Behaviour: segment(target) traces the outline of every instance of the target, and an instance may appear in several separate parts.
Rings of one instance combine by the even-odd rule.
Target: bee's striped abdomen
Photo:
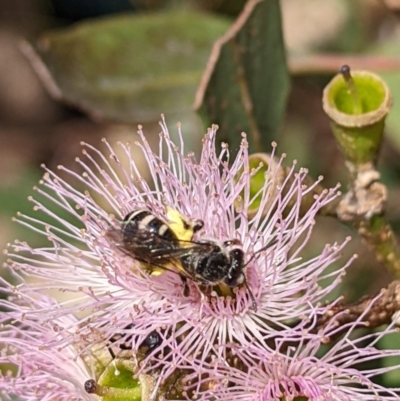
[[[174,233],[164,221],[157,217],[147,210],[138,210],[130,213],[124,218],[123,239],[124,242],[128,241],[131,242],[133,237],[134,238],[138,236],[138,232],[142,231],[146,231],[156,235],[166,241],[172,242],[170,243],[178,246],[178,239]]]

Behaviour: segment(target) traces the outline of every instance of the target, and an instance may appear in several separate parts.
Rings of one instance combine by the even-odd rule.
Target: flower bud
[[[392,104],[392,96],[385,82],[377,75],[368,71],[354,71],[350,74],[349,66],[343,66],[340,71],[325,88],[323,94],[323,106],[324,110],[331,120],[333,132],[338,143],[347,160],[356,166],[370,162],[375,163],[380,149],[383,133],[385,119]]]

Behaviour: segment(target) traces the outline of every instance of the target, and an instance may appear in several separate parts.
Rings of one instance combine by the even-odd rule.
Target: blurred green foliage
[[[97,118],[126,123],[145,122],[159,118],[160,112],[171,115],[181,112],[190,112],[196,89],[212,44],[229,26],[226,19],[200,13],[177,11],[169,11],[161,13],[123,15],[80,23],[66,29],[53,31],[43,34],[37,43],[35,50],[52,78],[50,79],[46,72],[41,74],[45,84],[65,102],[72,104]]]

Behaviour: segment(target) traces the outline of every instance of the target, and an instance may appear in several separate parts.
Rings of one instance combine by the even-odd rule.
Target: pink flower
[[[24,241],[10,247],[8,267],[19,274],[16,288],[7,283],[3,285],[22,299],[36,299],[52,289],[75,296],[50,304],[43,303],[32,308],[23,304],[24,315],[37,326],[48,325],[72,315],[76,320],[75,329],[60,327],[59,335],[51,341],[54,348],[66,348],[87,338],[87,347],[115,338],[118,334],[125,333],[132,346],[132,358],[150,333],[157,330],[162,341],[146,358],[143,370],[161,369],[160,383],[178,369],[207,366],[211,359],[225,360],[231,343],[241,344],[245,348],[255,343],[263,350],[278,335],[294,341],[317,340],[305,331],[321,310],[319,303],[336,286],[346,266],[332,273],[326,273],[326,268],[339,258],[343,245],[328,245],[314,258],[302,260],[301,253],[311,234],[318,211],[337,196],[337,188],[323,191],[304,214],[299,212],[303,197],[314,190],[315,185],[305,186],[306,169],[295,173],[295,162],[283,185],[276,187],[277,170],[269,167],[262,191],[259,212],[249,220],[246,212],[252,204],[251,180],[255,172],[249,168],[247,141],[245,135],[235,160],[230,160],[228,146],[223,144],[221,154],[216,155],[216,127],[211,128],[204,138],[201,156],[197,162],[193,152],[186,155],[180,130],[178,147],[170,139],[164,120],[158,153],[152,152],[140,128],[136,148],[143,152],[153,181],[148,184],[142,176],[129,144],[119,144],[122,157],[104,140],[104,151],[82,142],[84,159],[76,159],[84,173],[78,174],[60,165],[59,169],[70,178],[65,180],[47,169],[33,202],[40,217],[19,215],[18,221],[32,229],[35,234],[47,238],[49,245],[45,247],[32,247]],[[249,289],[244,284],[223,295],[217,287],[210,291],[195,280],[184,281],[176,271],[166,271],[157,276],[148,274],[136,259],[122,252],[110,239],[109,233],[131,211],[146,208],[165,221],[167,205],[188,219],[202,219],[205,227],[194,235],[194,241],[206,239],[220,243],[234,239],[239,241],[245,254],[244,271]],[[328,276],[332,283],[324,288],[318,284]],[[254,311],[252,293],[258,307]],[[166,358],[153,358],[162,352]],[[262,211],[269,204],[266,216]]]
[[[35,311],[54,305],[54,300],[39,295],[36,300],[23,299],[25,307],[20,306],[20,300],[11,298],[7,313],[1,313],[2,330],[0,332],[0,341],[2,345],[2,353],[0,357],[0,363],[2,367],[0,382],[1,399],[14,400],[16,395],[25,401],[37,400],[46,401],[76,401],[81,400],[96,401],[96,397],[87,393],[84,388],[84,383],[92,377],[90,366],[81,357],[77,348],[73,344],[58,348],[54,346],[67,334],[71,327],[76,327],[77,321],[74,317],[65,315],[59,319],[51,320],[45,323],[43,317],[35,316]]]
[[[339,327],[332,324],[327,327],[314,338],[295,342],[284,336],[278,336],[270,342],[270,347],[262,347],[258,344],[233,345],[228,353],[235,362],[235,367],[224,364],[213,364],[201,366],[201,373],[206,379],[202,381],[195,381],[191,388],[200,400],[215,399],[221,401],[235,400],[242,401],[263,401],[296,400],[321,401],[400,400],[400,388],[387,388],[378,382],[382,375],[391,371],[400,371],[400,349],[380,349],[379,341],[391,334],[398,333],[397,329],[390,327],[378,332],[361,334],[357,329],[366,328],[361,315],[358,320]],[[345,334],[329,348],[322,349],[323,338],[334,337],[339,332]],[[210,376],[213,378],[213,386],[204,391],[200,385],[208,385]],[[381,295],[380,293],[365,311],[365,315]],[[198,375],[200,371],[194,371],[188,380]]]

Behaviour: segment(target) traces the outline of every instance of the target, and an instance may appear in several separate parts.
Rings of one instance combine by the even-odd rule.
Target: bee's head
[[[203,253],[198,253],[196,261],[196,272],[199,279],[204,282],[211,284],[215,284],[224,279],[225,275],[226,276],[229,264],[229,260],[226,253],[222,252],[220,247],[207,241],[204,243],[209,247],[204,249]]]
[[[244,272],[244,251],[240,248],[236,248],[229,251],[229,258],[230,264],[228,273],[224,280],[225,284],[232,288],[239,286],[244,283],[245,279]]]
[[[243,249],[240,247],[236,247],[228,252],[228,256],[229,254],[230,266],[229,271],[227,275],[224,280],[224,283],[230,287],[233,288],[240,286],[244,284],[247,289],[251,299],[253,310],[257,312],[257,304],[254,296],[252,291],[248,284],[246,279],[245,272],[246,265],[244,261],[245,259],[245,255]]]

